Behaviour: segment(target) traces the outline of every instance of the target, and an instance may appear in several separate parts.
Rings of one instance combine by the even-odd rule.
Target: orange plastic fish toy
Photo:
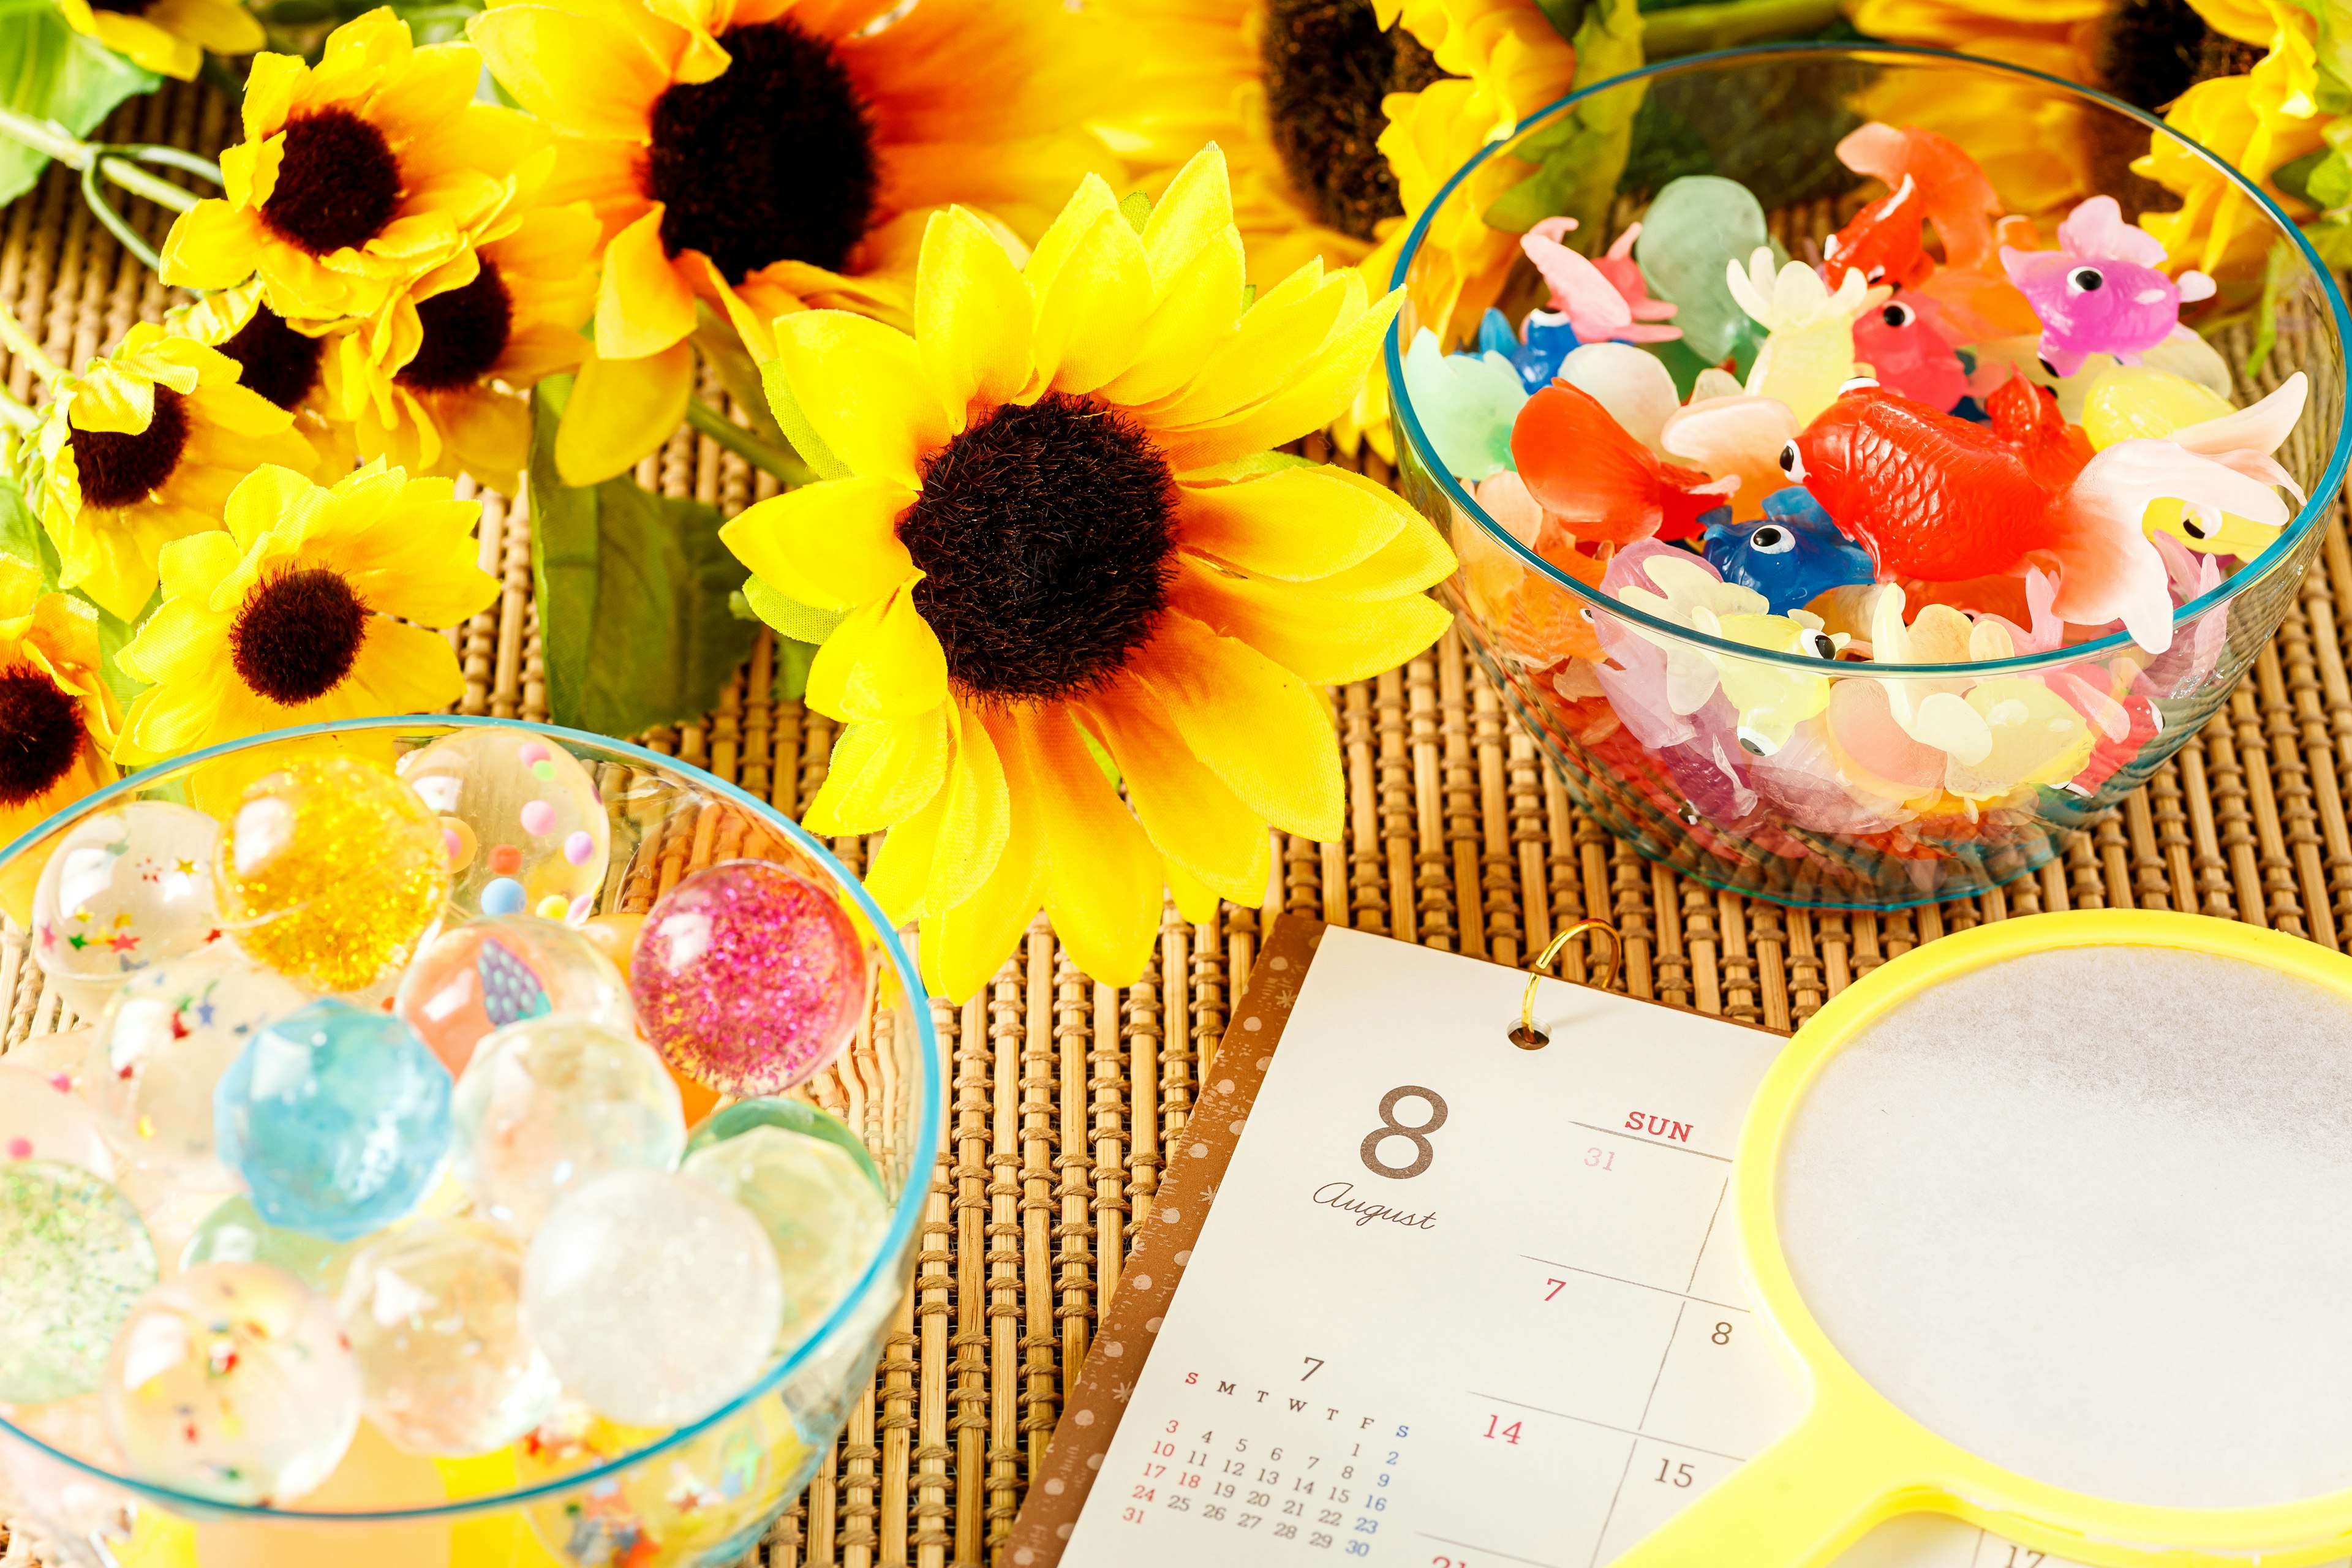
[[[2000,423],[1990,428],[1937,412],[1866,381],[1853,385],[1782,450],[1781,464],[1873,557],[1880,577],[1955,582],[2046,566],[2058,579],[2056,611],[2064,620],[2094,626],[2120,619],[2140,645],[2157,652],[2169,646],[2171,606],[2163,562],[2143,531],[2142,519],[2151,500],[2177,497],[2202,513],[2225,511],[2282,525],[2289,514],[2268,480],[2277,471],[2267,457],[2299,415],[2306,388],[2297,376],[2254,407],[2212,424],[2214,439],[2125,440],[2081,461],[2077,437],[2036,390],[2013,383],[1998,393]]]
[[[1664,462],[1622,427],[1597,398],[1569,383],[1556,382],[1531,395],[1516,417],[1511,441],[1515,467],[1535,500],[1580,541],[1621,544],[1654,537],[1670,541],[1695,536],[1701,531],[1701,514],[1724,503],[1738,479],[1713,479],[1703,471]]]

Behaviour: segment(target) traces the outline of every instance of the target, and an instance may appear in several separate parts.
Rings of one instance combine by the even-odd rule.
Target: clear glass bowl
[[[919,1221],[943,1127],[943,1081],[930,1012],[916,971],[877,904],[816,838],[757,798],[702,771],[635,746],[576,731],[480,719],[400,717],[285,731],[199,753],[139,773],[82,801],[0,851],[0,878],[46,849],[74,823],[124,798],[215,799],[298,752],[334,749],[386,762],[463,726],[498,724],[530,731],[575,755],[594,776],[610,818],[612,858],[597,911],[640,911],[689,871],[738,857],[776,860],[832,888],[861,930],[875,981],[872,1019],[835,1062],[797,1090],[840,1117],[864,1140],[893,1205],[891,1225],[856,1285],[821,1327],[732,1403],[697,1424],[665,1434],[595,1427],[561,1444],[526,1444],[480,1460],[408,1459],[375,1439],[376,1459],[284,1509],[229,1507],[121,1476],[0,1419],[0,1475],[65,1562],[98,1568],[334,1563],[339,1568],[534,1568],[546,1564],[712,1565],[735,1563],[805,1485],[873,1373],[886,1328],[911,1280]]]
[[[1570,95],[1459,170],[1411,232],[1393,279],[1408,295],[1386,350],[1401,489],[1448,535],[1464,564],[1443,589],[1476,655],[1536,736],[1578,805],[1645,856],[1717,887],[1806,907],[1892,909],[1971,894],[2031,870],[2143,782],[2208,720],[2280,623],[2332,511],[2347,463],[2343,299],[2315,253],[2270,198],[2220,161],[2139,110],[2063,80],[1981,59],[1891,46],[1796,45],[1735,50],[1669,62]],[[1623,174],[1577,204],[1585,221],[1567,241],[1593,254],[1638,217],[1665,177],[1712,173],[1747,184],[1795,237],[1861,184],[1832,152],[1842,135],[1868,120],[1942,131],[1977,155],[2008,208],[2035,218],[2045,244],[2067,205],[2101,189],[2117,197],[2126,221],[2179,202],[2125,169],[2156,138],[2215,171],[2225,195],[2244,201],[2252,232],[2215,268],[2219,294],[2182,311],[2185,324],[2221,335],[2241,406],[2260,394],[2244,374],[2252,320],[2267,288],[2278,332],[2268,375],[2305,371],[2311,389],[2301,422],[2276,456],[2310,498],[2269,547],[2178,609],[2171,649],[2152,658],[2120,631],[2032,656],[1942,665],[1822,661],[1720,640],[1605,598],[1513,536],[1441,465],[1406,387],[1402,352],[1426,327],[1448,353],[1471,345],[1489,305],[1517,321],[1545,292],[1530,263],[1481,216],[1535,167],[1528,153],[1588,104],[1633,116]],[[1730,683],[1827,679],[1828,701],[1774,752],[1618,707],[1625,685],[1611,660],[1560,654],[1540,620],[1566,613],[1590,623],[1603,648],[1637,637],[1673,658],[1706,659]],[[2054,692],[2083,718],[2094,742],[2088,763],[2066,776],[2038,781],[1898,745],[1846,745],[1852,736],[1885,738],[1890,716],[1947,693],[1984,710]]]

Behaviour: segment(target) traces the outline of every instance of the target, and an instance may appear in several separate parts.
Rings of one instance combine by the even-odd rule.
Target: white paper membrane
[[[1782,1244],[1801,1293],[1832,1341],[1867,1381],[1930,1429],[2019,1474],[2111,1500],[2179,1506],[2247,1506],[2287,1501],[2352,1487],[2352,1005],[2315,985],[2250,964],[2173,949],[2069,948],[2016,958],[1954,980],[1891,1011],[1824,1067],[1790,1127],[1777,1196]]]

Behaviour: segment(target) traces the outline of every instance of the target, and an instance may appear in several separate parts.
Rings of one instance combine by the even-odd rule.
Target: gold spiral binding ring
[[[1622,950],[1622,938],[1614,926],[1606,921],[1589,918],[1573,921],[1555,936],[1531,966],[1522,1000],[1521,1024],[1507,1034],[1511,1043],[1524,1050],[1540,1049],[1550,1042],[1549,1034],[1535,1027],[1532,1014],[1539,979],[1572,939],[1588,932],[1607,932],[1611,942],[1611,953],[1600,987],[1605,991],[1613,984],[1621,965]]]

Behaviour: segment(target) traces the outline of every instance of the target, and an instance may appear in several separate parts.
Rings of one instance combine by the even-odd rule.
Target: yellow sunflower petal
[[[1176,393],[1199,374],[1213,349],[1230,336],[1242,310],[1247,272],[1241,235],[1228,228],[1196,253],[1165,294],[1157,300],[1137,342],[1130,364],[1102,389],[1104,395],[1120,405],[1153,404]]]
[[[1297,586],[1229,575],[1188,558],[1181,560],[1170,603],[1225,637],[1240,639],[1307,681],[1328,685],[1367,679],[1401,664],[1433,645],[1451,623],[1451,611],[1419,594],[1371,602],[1311,596]]]
[[[912,589],[919,575],[909,578],[888,595],[851,613],[819,649],[811,666],[805,700],[809,705],[835,719],[850,721],[908,718],[940,705],[949,695],[944,651],[914,604]]]
[[[1141,824],[1160,853],[1219,895],[1253,907],[1263,899],[1272,866],[1267,820],[1248,806],[1182,742],[1155,697],[1132,682],[1087,703],[1104,742],[1119,769]]]
[[[804,310],[776,322],[776,364],[803,416],[831,452],[854,473],[894,480],[907,489],[918,489],[920,459],[950,437],[948,416],[926,375],[913,339],[897,330],[844,310]]]
[[[922,898],[935,860],[938,835],[949,804],[944,792],[940,792],[922,809],[890,828],[881,847],[869,862],[863,879],[866,888],[893,924],[902,924],[923,914]]]
[[[1452,575],[1458,564],[1455,555],[1433,525],[1416,513],[1398,533],[1368,559],[1334,574],[1298,584],[1300,591],[1320,599],[1381,600],[1409,593],[1418,594]]]
[[[557,431],[556,467],[566,484],[591,486],[627,470],[666,441],[682,421],[693,386],[694,357],[691,343],[681,341],[661,353],[637,359],[612,360],[593,357],[582,365]]]
[[[1300,465],[1232,484],[1180,487],[1178,518],[1182,544],[1261,575],[1291,581],[1327,577],[1368,559],[1420,516],[1391,490],[1364,476],[1331,467]]]
[[[443,635],[379,616],[372,617],[352,668],[338,690],[346,693],[353,716],[435,712],[459,701],[466,694],[466,681],[454,649]]]
[[[1140,237],[1153,279],[1163,291],[1196,263],[1202,251],[1222,246],[1226,236],[1234,233],[1234,215],[1225,159],[1222,149],[1213,142],[1201,149],[1178,173],[1151,210]]]
[[[987,878],[971,896],[923,921],[920,945],[924,971],[941,993],[958,1003],[979,991],[1016,949],[1032,919],[1043,907],[1045,871],[1043,836],[1028,779],[1021,765],[1017,748],[1004,747],[1003,752],[1012,805],[1007,838]],[[968,728],[982,729],[984,721],[968,714]]]
[[[627,30],[606,18],[557,6],[525,4],[496,6],[473,18],[467,32],[496,79],[522,106],[567,135],[646,142],[649,139],[649,108],[669,84],[667,69]]]
[[[1012,258],[981,221],[961,207],[932,215],[925,229],[915,294],[915,334],[924,371],[955,432],[964,428],[971,404],[991,407],[1014,399],[1025,386],[1031,373],[1032,306],[1028,290]]]
[[[1073,394],[1092,393],[1132,363],[1153,286],[1140,240],[1100,177],[1091,174],[1044,238],[1025,274],[1035,307],[1033,384]]]
[[[1297,277],[1255,304],[1205,357],[1199,374],[1172,400],[1154,411],[1156,422],[1182,426],[1201,424],[1230,416],[1292,381],[1352,311],[1364,308],[1361,278],[1349,270],[1319,278],[1319,266],[1312,263]]]
[[[691,334],[696,325],[695,296],[667,256],[660,233],[665,210],[656,204],[614,237],[607,248],[595,313],[595,338],[599,355],[611,359],[640,359],[668,350]]]
[[[1097,982],[1123,987],[1139,978],[1156,943],[1165,880],[1160,860],[1140,826],[1095,763],[1066,708],[1054,704],[1016,720],[1045,829],[1047,868],[1044,902],[1058,936],[1079,968]]]
[[[1203,924],[1212,920],[1217,911],[1219,897],[1215,890],[1193,876],[1182,866],[1171,862],[1165,868],[1169,889],[1176,903],[1180,915],[1187,921],[1195,925]]]
[[[1344,801],[1337,735],[1323,700],[1303,679],[1243,642],[1220,636],[1198,620],[1172,609],[1132,667],[1137,679],[1160,700],[1179,737],[1240,799],[1276,826],[1319,840],[1336,840],[1342,829]]]
[[[255,257],[262,243],[261,225],[253,209],[235,206],[226,200],[205,199],[175,219],[165,240],[159,276],[167,284],[204,289],[223,289],[246,280],[255,270]]]
[[[922,907],[928,913],[952,909],[974,896],[995,869],[1010,841],[1015,805],[1004,759],[990,727],[975,715],[950,702],[947,708],[954,749],[929,879],[922,891]]]
[[[1293,382],[1273,395],[1243,411],[1200,426],[1181,430],[1155,429],[1155,437],[1172,468],[1180,474],[1225,462],[1279,446],[1326,425],[1349,406],[1402,300],[1399,290],[1374,305],[1336,334]]]
[[[947,781],[950,757],[950,731],[946,704],[902,720],[857,723],[846,727],[832,750],[826,778],[803,818],[811,831],[830,837],[869,833],[894,827],[932,802]]]
[[[789,597],[821,609],[840,609],[877,600],[913,574],[913,563],[895,532],[898,521],[918,496],[890,479],[861,477],[811,484],[754,504],[720,528],[720,540],[749,568]]]

